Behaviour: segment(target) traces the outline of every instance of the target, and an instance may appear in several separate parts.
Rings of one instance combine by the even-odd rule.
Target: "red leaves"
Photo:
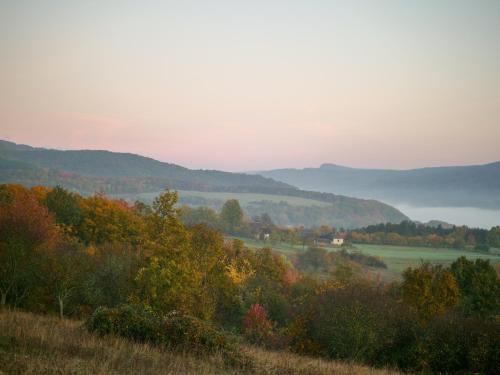
[[[272,334],[272,329],[273,327],[271,322],[268,318],[265,309],[259,304],[253,304],[249,309],[246,314],[243,320],[244,331],[246,335],[251,341],[256,342],[260,342],[264,341],[269,338]]]

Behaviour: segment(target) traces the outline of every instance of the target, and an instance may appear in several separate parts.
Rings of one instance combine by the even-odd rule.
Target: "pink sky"
[[[102,149],[136,153],[194,168],[242,170],[316,166],[325,162],[357,167],[408,168],[425,166],[485,163],[500,160],[500,3],[430,2],[410,7],[382,1],[361,7],[349,2],[286,3],[275,1],[248,3],[221,1],[206,6],[202,3],[146,2],[135,4],[88,2],[26,2],[0,3],[0,138],[36,146],[69,149]]]

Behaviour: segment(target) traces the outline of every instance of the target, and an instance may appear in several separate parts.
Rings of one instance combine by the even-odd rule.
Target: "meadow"
[[[464,250],[445,248],[432,248],[404,246],[381,245],[361,244],[355,244],[354,247],[363,253],[379,257],[387,264],[389,271],[399,274],[407,268],[417,266],[423,261],[428,261],[433,264],[449,265],[458,258],[462,256],[472,260],[479,259],[489,259],[490,263],[494,265],[500,263],[500,255],[492,253],[478,252],[470,250]]]
[[[458,258],[462,256],[472,260],[479,259],[489,259],[491,264],[495,266],[500,263],[500,256],[496,250],[492,250],[488,253],[462,249],[464,250],[445,248],[435,248],[408,246],[378,245],[363,244],[354,244],[351,250],[359,251],[365,254],[378,257],[387,265],[387,269],[383,270],[377,269],[371,269],[372,272],[381,274],[384,278],[389,279],[400,278],[401,274],[406,268],[418,266],[423,261],[427,261],[433,264],[449,265]],[[249,247],[253,249],[258,249],[264,247],[270,247],[274,250],[291,257],[306,249],[302,244],[293,246],[289,243],[279,242],[272,243],[268,241],[266,242],[254,239],[240,238]],[[330,251],[338,251],[339,247],[324,247]]]

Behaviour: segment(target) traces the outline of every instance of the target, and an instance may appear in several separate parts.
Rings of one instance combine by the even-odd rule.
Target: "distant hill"
[[[5,141],[0,141],[0,158],[18,162],[23,162],[35,167],[45,170],[46,174],[52,175],[56,174],[61,176],[61,178],[71,180],[74,175],[90,177],[108,184],[114,181],[118,183],[123,182],[128,186],[143,180],[146,186],[139,186],[137,191],[148,190],[158,190],[166,186],[196,190],[213,190],[248,189],[252,191],[262,189],[295,189],[287,184],[259,176],[208,170],[192,170],[177,165],[162,162],[135,154],[125,153],[119,153],[97,150],[67,150],[67,151],[37,148]],[[123,186],[127,192],[131,187]],[[80,189],[85,191],[86,187]]]
[[[490,164],[473,166],[439,167],[405,170],[365,169],[350,168],[331,164],[324,164],[317,168],[295,169],[282,169],[258,172],[262,176],[269,177],[304,189],[342,194],[362,198],[378,199],[393,204],[408,204],[416,206],[440,206],[461,207],[500,208],[500,162]]]
[[[151,196],[166,188],[178,190],[183,191],[198,192],[197,196],[211,205],[217,205],[209,195],[210,192],[222,192],[232,194],[237,197],[244,193],[258,194],[258,198],[246,204],[248,215],[268,212],[277,224],[314,226],[323,224],[349,228],[385,222],[397,223],[408,218],[399,211],[389,205],[373,200],[358,199],[335,194],[301,190],[291,185],[270,178],[252,174],[232,173],[213,170],[194,170],[134,154],[94,150],[60,150],[37,148],[0,140],[0,183],[19,183],[27,186],[42,185],[52,186],[59,185],[87,195],[99,191],[116,196],[144,196],[147,192]],[[304,198],[308,205],[296,205],[297,198]]]

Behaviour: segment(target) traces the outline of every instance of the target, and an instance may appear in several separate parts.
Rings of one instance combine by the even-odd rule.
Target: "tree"
[[[188,206],[183,206],[180,211],[180,219],[184,225],[188,226],[192,226],[198,224],[203,224],[212,228],[216,229],[220,227],[218,215],[216,211],[208,207],[200,206],[202,207],[192,208]]]
[[[231,199],[227,200],[223,206],[221,213],[221,219],[225,227],[229,233],[233,234],[237,232],[241,228],[243,221],[243,212],[237,199]]]
[[[479,315],[484,317],[497,315],[500,314],[500,282],[494,268],[490,265],[489,260],[477,259],[473,262],[463,257],[459,257],[450,267],[452,273],[457,281],[461,294],[460,306],[463,312],[468,315]]]
[[[178,218],[178,209],[174,207],[177,202],[177,193],[167,190],[156,198],[152,207],[152,213],[146,217],[146,227],[148,238],[146,245],[150,254],[147,264],[139,270],[136,279],[137,287],[133,296],[135,300],[157,312],[165,313],[175,309],[192,315],[196,310],[197,297],[199,293],[200,275],[191,256],[190,249],[189,234]]]
[[[438,265],[434,266],[428,263],[424,263],[418,268],[409,268],[404,271],[403,276],[403,281],[401,287],[403,301],[408,305],[416,310],[425,321],[436,315],[442,314],[456,306],[459,301],[460,292],[456,281],[452,273]]]
[[[83,218],[78,233],[79,237],[87,244],[101,244],[109,242],[128,242],[135,245],[140,243],[143,230],[143,223],[140,217],[135,214],[132,208],[122,201],[108,199],[102,195],[98,194],[81,200],[81,210]]]
[[[43,285],[50,293],[57,302],[60,319],[64,317],[66,305],[71,297],[75,294],[77,289],[82,286],[85,272],[86,259],[87,255],[80,251],[79,247],[68,240],[60,243],[53,249],[47,251],[42,254],[41,268],[42,272],[41,279]]]
[[[197,225],[189,229],[190,237],[190,256],[199,275],[199,290],[197,308],[197,316],[207,319],[211,318],[216,310],[216,305],[223,299],[229,299],[234,300],[229,294],[233,288],[229,284],[230,280],[226,271],[229,264],[228,260],[223,248],[224,240],[223,236],[218,232],[204,225]]]
[[[48,192],[44,200],[44,202],[50,213],[54,215],[56,223],[71,228],[73,233],[80,227],[82,220],[82,211],[80,205],[81,197],[74,193],[68,191],[59,186],[58,186]]]
[[[245,335],[251,342],[259,344],[265,344],[269,340],[272,335],[272,331],[273,327],[271,321],[268,319],[266,311],[262,305],[258,304],[252,304],[246,313],[243,320],[243,326]]]
[[[4,307],[10,296],[13,304],[17,305],[28,293],[30,288],[34,285],[38,274],[35,265],[37,253],[54,245],[58,236],[58,232],[46,208],[40,205],[30,192],[23,188],[3,186],[2,190],[0,208],[0,305]]]
[[[116,307],[127,302],[127,300],[132,294],[134,290],[136,276],[141,266],[144,266],[141,254],[132,245],[125,243],[109,243],[95,247],[93,253],[88,257],[89,269],[82,283],[82,300],[92,308],[96,308],[100,306],[112,307]]]
[[[491,247],[500,248],[500,226],[494,226],[496,227],[492,227],[489,232],[487,237],[488,243]]]

